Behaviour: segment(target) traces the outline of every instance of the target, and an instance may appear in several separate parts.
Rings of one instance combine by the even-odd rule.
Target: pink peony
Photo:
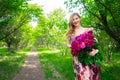
[[[78,50],[77,45],[80,43],[76,40],[74,40],[71,45],[71,48],[77,50]]]
[[[90,39],[85,39],[84,41],[86,46],[89,48],[93,48],[92,47],[94,44],[94,40]]]
[[[78,45],[80,45],[80,50],[84,49],[86,46],[84,42],[82,42]]]
[[[84,40],[85,36],[86,35],[82,34],[78,36],[75,38],[75,39],[80,42],[82,42]]]
[[[92,31],[88,31],[83,34],[81,34],[75,38],[76,39],[72,42],[71,46],[72,54],[75,55],[76,55],[78,51],[80,51],[85,48],[88,47],[88,48],[92,48],[92,47],[94,44],[94,37]]]

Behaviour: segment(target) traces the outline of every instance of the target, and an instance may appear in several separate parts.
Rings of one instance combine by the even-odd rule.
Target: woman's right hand
[[[67,44],[67,47],[71,48],[71,44]]]

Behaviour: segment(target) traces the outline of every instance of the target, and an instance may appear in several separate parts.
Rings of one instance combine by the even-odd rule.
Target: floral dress
[[[74,70],[75,80],[98,80],[98,72],[100,68],[101,67],[99,67],[94,64],[84,65],[86,64],[81,63],[78,61],[78,57],[77,56],[73,56],[72,58],[73,62],[73,66]],[[72,41],[76,38],[75,37],[73,34],[71,37],[71,41]],[[84,34],[84,33],[83,32],[83,34]]]

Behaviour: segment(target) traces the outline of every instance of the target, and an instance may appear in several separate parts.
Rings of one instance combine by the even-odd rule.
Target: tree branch
[[[89,9],[85,4],[84,0],[82,1],[83,3],[83,5],[85,9],[93,15],[99,20],[101,21],[101,19],[98,15],[94,13],[90,10]]]
[[[101,4],[101,5],[105,7],[106,10],[108,10],[114,22],[117,26],[120,26],[117,22],[110,8],[109,8],[104,4],[101,2],[99,1],[101,0],[96,0],[97,2]]]
[[[28,16],[24,17],[23,17],[18,25],[15,27],[18,27],[13,30],[14,31],[8,32],[10,33],[4,36],[5,37],[0,38],[0,41],[6,38],[19,29],[25,22]]]

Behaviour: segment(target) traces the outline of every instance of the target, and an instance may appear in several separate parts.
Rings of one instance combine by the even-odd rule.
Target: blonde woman
[[[98,67],[94,64],[86,65],[82,63],[81,64],[78,60],[78,57],[76,56],[72,56],[73,61],[73,65],[75,77],[75,80],[98,80]],[[69,21],[68,30],[66,34],[67,40],[67,45],[70,49],[71,48],[71,44],[73,40],[74,42],[75,37],[80,36],[78,35],[83,34],[87,31],[92,30],[89,28],[85,28],[81,26],[80,21],[81,23],[80,16],[78,13],[73,13],[70,17]],[[94,56],[98,51],[97,49],[93,49],[89,54],[90,56]]]

